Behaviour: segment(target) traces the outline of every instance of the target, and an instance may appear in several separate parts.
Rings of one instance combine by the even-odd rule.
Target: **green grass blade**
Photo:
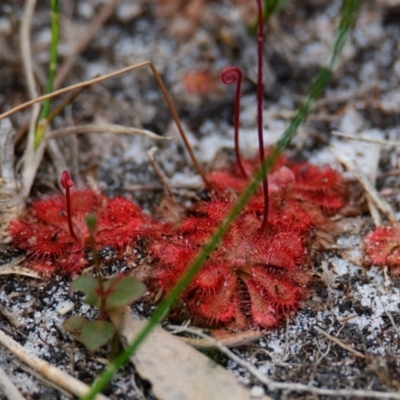
[[[54,81],[57,67],[59,32],[59,0],[51,0],[51,38],[50,57],[48,77],[46,88],[46,94],[47,94],[53,91]],[[43,140],[47,124],[47,118],[50,112],[50,98],[44,101],[39,118],[35,133],[34,146],[35,150],[37,150]]]
[[[331,59],[328,67],[322,70],[309,90],[305,99],[291,120],[288,127],[284,132],[263,165],[257,172],[247,187],[208,243],[204,247],[202,251],[197,257],[166,298],[160,304],[152,315],[147,324],[128,347],[112,362],[106,368],[94,383],[91,389],[81,400],[91,400],[104,389],[118,370],[128,362],[130,357],[137,349],[151,331],[166,315],[171,307],[182,292],[195,275],[201,268],[211,254],[218,245],[228,230],[231,224],[237,217],[258,188],[263,178],[263,170],[269,170],[274,164],[279,155],[287,148],[294,136],[300,124],[304,121],[308,114],[312,104],[325,88],[332,74],[332,69],[343,48],[347,36],[355,20],[360,0],[343,0],[343,5],[341,11],[341,20],[337,33]]]

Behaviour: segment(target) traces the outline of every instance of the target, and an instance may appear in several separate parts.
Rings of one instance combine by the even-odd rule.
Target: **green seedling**
[[[106,344],[111,340],[117,340],[117,335],[115,327],[109,322],[107,313],[111,310],[128,305],[139,299],[146,289],[143,283],[131,277],[119,276],[109,281],[105,281],[101,273],[99,259],[96,247],[95,236],[97,225],[97,218],[93,215],[89,214],[86,220],[86,224],[88,229],[88,241],[92,252],[94,263],[94,268],[96,276],[90,275],[81,275],[72,282],[71,286],[71,290],[83,292],[85,296],[85,303],[99,309],[99,315],[98,320],[94,321],[78,316],[71,317],[64,322],[63,327],[68,331],[74,335],[75,339],[83,343],[90,352],[93,352]]]

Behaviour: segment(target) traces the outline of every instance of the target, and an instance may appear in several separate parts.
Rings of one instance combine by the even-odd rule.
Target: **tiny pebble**
[[[69,302],[64,306],[57,309],[57,312],[62,316],[66,315],[66,314],[74,308],[74,304],[73,302]]]
[[[265,393],[263,388],[259,386],[253,386],[251,389],[250,393],[252,398],[261,398]]]

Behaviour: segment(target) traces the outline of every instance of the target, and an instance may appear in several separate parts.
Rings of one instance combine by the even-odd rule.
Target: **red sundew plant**
[[[378,227],[366,235],[364,239],[364,247],[366,258],[367,265],[373,265],[381,267],[387,266],[392,276],[396,277],[400,276],[400,223],[383,226]]]
[[[269,177],[269,215],[266,230],[260,233],[264,209],[264,196],[261,191],[255,195],[231,227],[219,246],[181,297],[180,308],[186,309],[187,315],[199,324],[238,329],[249,327],[269,328],[278,325],[284,316],[297,310],[307,291],[310,274],[307,268],[309,236],[312,229],[328,229],[333,227],[328,215],[344,205],[346,189],[339,173],[327,167],[318,167],[304,163],[291,165],[282,158],[278,161],[280,165]],[[235,182],[233,174],[223,170],[221,174],[225,187],[221,184],[218,189],[208,200],[197,203],[174,234],[162,235],[151,243],[150,248],[155,264],[153,286],[168,292],[225,217],[241,190],[235,185],[230,186],[229,182]],[[218,172],[214,172],[208,178],[209,182],[217,182]],[[321,201],[326,191],[327,201]]]
[[[9,230],[14,246],[26,251],[30,267],[37,271],[50,274],[55,272],[68,273],[77,273],[90,264],[86,255],[89,248],[86,218],[89,213],[96,213],[99,223],[96,238],[97,247],[109,246],[118,250],[122,253],[140,237],[154,228],[156,223],[142,213],[140,208],[128,199],[119,197],[112,199],[96,193],[92,190],[79,190],[69,193],[68,189],[74,185],[66,170],[61,180],[63,187],[67,187],[66,196],[52,196],[35,202],[30,210],[20,219],[11,222]]]

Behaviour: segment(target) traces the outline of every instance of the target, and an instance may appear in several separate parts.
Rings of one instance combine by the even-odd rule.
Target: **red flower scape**
[[[269,177],[269,213],[267,227],[264,232],[260,232],[264,207],[264,195],[260,189],[232,225],[218,247],[183,294],[178,307],[181,316],[188,316],[199,324],[237,329],[252,327],[267,328],[277,326],[284,316],[297,310],[306,293],[310,275],[307,269],[309,234],[314,229],[330,229],[331,223],[328,216],[345,204],[345,188],[340,175],[329,167],[320,168],[306,163],[294,164],[281,157]],[[96,243],[98,247],[108,246],[115,249],[121,259],[137,244],[138,238],[146,238],[141,242],[153,260],[152,267],[147,279],[148,287],[167,294],[223,220],[248,180],[236,176],[238,165],[233,165],[231,171],[215,171],[208,177],[214,188],[207,201],[199,201],[189,212],[189,216],[176,228],[157,222],[143,214],[138,206],[123,198],[109,199],[90,190],[72,191],[70,201],[72,222],[77,239],[70,234],[67,215],[67,204],[64,196],[56,196],[35,202],[25,216],[12,222],[9,229],[15,247],[25,250],[28,255],[28,263],[31,268],[48,273],[77,273],[90,264],[88,260],[87,229],[85,223],[87,213],[96,213],[98,220]],[[255,162],[243,161],[243,165],[249,175],[255,170]]]

